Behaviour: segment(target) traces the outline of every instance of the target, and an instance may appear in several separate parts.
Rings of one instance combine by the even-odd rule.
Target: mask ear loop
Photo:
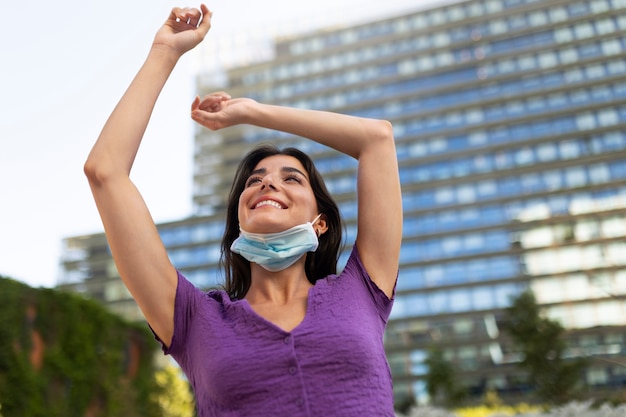
[[[321,218],[322,214],[321,212],[311,223],[312,226]],[[314,229],[315,232],[318,238],[319,238],[321,234],[319,229]]]

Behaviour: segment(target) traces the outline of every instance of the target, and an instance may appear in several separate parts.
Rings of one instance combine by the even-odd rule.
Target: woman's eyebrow
[[[257,175],[265,174],[267,172],[266,168],[258,168],[250,173],[250,176]]]
[[[281,172],[286,173],[297,173],[308,179],[308,176],[300,170],[294,167],[286,166],[285,166],[281,168]],[[251,172],[249,176],[260,175],[264,175],[268,172],[266,168],[258,168]]]
[[[286,167],[282,167],[281,170],[282,172],[291,173],[297,173],[308,179],[307,175],[298,169],[294,167],[284,166]]]

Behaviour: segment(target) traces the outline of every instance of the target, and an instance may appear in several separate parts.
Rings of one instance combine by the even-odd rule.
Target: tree
[[[506,311],[506,321],[505,330],[511,338],[515,346],[523,356],[519,366],[528,373],[529,382],[540,400],[558,404],[564,403],[574,398],[582,382],[581,376],[587,365],[587,361],[583,359],[565,360],[564,353],[566,345],[563,337],[564,329],[559,322],[542,316],[541,308],[537,303],[534,294],[530,291],[526,291],[513,300],[512,304]]]
[[[155,376],[157,383],[161,389],[156,396],[156,400],[163,411],[163,417],[193,417],[195,408],[194,398],[189,384],[183,377],[181,369],[176,366],[170,364],[157,371]]]
[[[429,354],[425,361],[428,368],[426,379],[427,391],[433,404],[451,407],[459,404],[466,397],[466,390],[457,381],[453,365],[445,359],[443,352],[439,347],[434,347],[429,350]]]
[[[94,301],[52,289],[35,289],[5,277],[0,277],[0,400],[2,417],[86,417],[163,417],[162,411],[152,397],[159,389],[155,380],[154,354],[157,350],[153,336],[145,326],[126,322]]]

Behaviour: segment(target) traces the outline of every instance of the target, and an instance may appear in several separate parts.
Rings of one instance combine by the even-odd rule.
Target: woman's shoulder
[[[222,305],[232,302],[228,294],[224,289],[216,288],[203,289],[191,281],[180,271],[178,271],[178,282],[177,297],[186,298],[193,298],[199,301],[203,300],[203,299],[209,302],[214,302]]]

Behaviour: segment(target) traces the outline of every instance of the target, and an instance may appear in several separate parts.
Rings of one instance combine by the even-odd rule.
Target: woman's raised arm
[[[349,116],[334,113],[261,104],[249,99],[233,99],[226,93],[218,92],[201,99],[197,98],[192,105],[192,119],[212,130],[243,123],[286,132],[311,139],[358,159],[357,189],[358,197],[358,221],[357,244],[362,261],[372,280],[391,298],[397,275],[402,233],[402,204],[397,159],[391,124],[387,121]]]
[[[174,8],[155,37],[147,58],[107,121],[89,155],[84,167],[105,231],[114,260],[122,279],[140,307],[150,325],[163,342],[169,346],[173,331],[174,301],[177,283],[176,272],[168,257],[151,216],[139,192],[129,178],[130,171],[158,96],[180,57],[203,40],[209,29],[211,13],[204,4],[199,10],[190,8]]]

